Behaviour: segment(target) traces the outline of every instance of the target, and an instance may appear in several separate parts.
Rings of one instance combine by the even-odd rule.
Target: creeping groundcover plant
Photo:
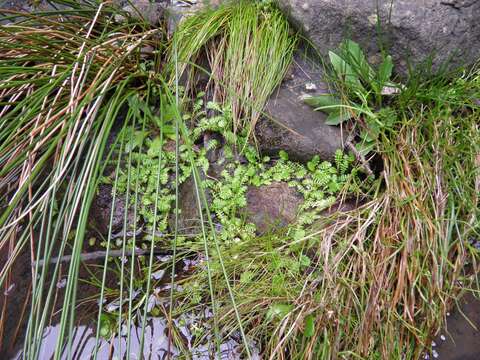
[[[56,359],[80,355],[96,359],[107,346],[109,357],[218,358],[324,359],[417,359],[430,352],[432,339],[446,320],[446,315],[465,291],[477,291],[480,177],[480,139],[479,124],[480,72],[476,67],[437,74],[421,67],[400,84],[388,55],[378,67],[369,64],[359,45],[348,39],[331,51],[325,65],[332,94],[304,99],[316,111],[327,112],[330,126],[340,126],[351,135],[330,160],[314,156],[303,164],[286,152],[259,153],[254,126],[260,121],[272,121],[263,108],[285,76],[301,40],[272,1],[231,1],[213,9],[205,8],[183,20],[172,35],[162,26],[154,27],[106,2],[57,0],[51,10],[27,14],[6,12],[0,30],[0,281],[2,286],[0,332],[2,354],[39,360],[46,351]],[[155,352],[147,344],[149,327],[156,318],[166,327],[160,336],[165,346]],[[87,325],[94,336],[87,354],[79,345],[77,329]],[[272,188],[283,192],[268,201],[273,210],[264,215],[254,194],[274,194]],[[51,326],[57,329],[54,343],[43,342]]]

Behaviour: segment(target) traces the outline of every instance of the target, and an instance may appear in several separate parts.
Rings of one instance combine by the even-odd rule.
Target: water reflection
[[[168,343],[166,321],[162,318],[150,318],[145,329],[143,357],[140,356],[140,351],[141,327],[131,326],[130,345],[130,359],[134,360],[139,359],[168,359]],[[63,351],[61,358],[66,360],[75,359],[91,359],[95,345],[95,332],[93,328],[85,325],[80,325],[75,328],[73,335],[72,348],[70,355],[67,349]],[[97,359],[101,360],[106,359],[123,359],[127,357],[127,340],[126,336],[116,337],[109,341],[102,339],[99,340],[99,348],[97,354]],[[60,325],[58,324],[46,328],[44,334],[42,343],[38,359],[44,360],[53,359],[56,343],[60,329]],[[241,359],[239,352],[239,343],[235,340],[231,339],[221,344],[221,359],[228,360],[234,360]],[[190,358],[194,360],[203,360],[212,359],[208,344],[190,348]],[[180,352],[176,348],[170,347],[171,358],[176,358],[180,357]],[[22,359],[22,351],[19,351],[12,359],[18,360]],[[183,336],[188,335],[185,327],[179,327]],[[188,346],[193,346],[188,337]],[[258,353],[254,358],[259,359]]]

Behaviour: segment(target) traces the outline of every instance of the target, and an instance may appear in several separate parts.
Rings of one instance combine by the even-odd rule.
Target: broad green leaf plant
[[[317,96],[307,97],[303,100],[317,110],[327,113],[326,124],[334,126],[339,125],[352,118],[357,120],[360,125],[360,136],[361,140],[357,146],[358,150],[364,155],[372,150],[381,129],[387,127],[392,124],[395,118],[395,112],[386,105],[385,96],[399,93],[400,86],[392,81],[393,62],[390,55],[384,56],[381,64],[375,69],[369,64],[364,53],[358,44],[351,40],[345,40],[336,52],[329,51],[333,82],[337,90],[336,94],[324,94]]]

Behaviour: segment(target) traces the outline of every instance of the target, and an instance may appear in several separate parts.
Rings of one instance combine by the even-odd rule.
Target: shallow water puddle
[[[163,359],[167,353],[168,341],[165,335],[165,321],[159,318],[155,318],[150,320],[145,330],[144,347],[143,352],[145,359]],[[88,358],[94,353],[95,343],[95,330],[91,327],[84,325],[80,325],[75,328],[73,335],[72,348],[72,354],[68,355],[68,350],[64,350],[61,359],[83,359]],[[115,337],[111,342],[100,338],[97,359],[109,359],[111,354],[113,358],[122,359],[126,357],[127,343],[127,338],[124,336],[120,337]],[[58,324],[45,329],[39,357],[41,359],[52,359],[54,354],[56,343],[60,329],[60,325]],[[131,330],[130,347],[131,359],[139,359],[141,329],[132,325]],[[21,359],[22,351],[19,351],[13,359]]]
[[[143,359],[168,359],[168,342],[166,321],[162,318],[150,318],[145,329]],[[95,346],[95,330],[91,327],[84,325],[79,325],[74,329],[71,354],[66,349],[62,354],[61,359],[87,359],[92,358]],[[127,352],[127,336],[117,337],[109,341],[103,339],[99,339],[99,347],[97,353],[97,359],[101,360],[106,359],[122,359],[126,358]],[[53,359],[56,343],[60,329],[60,325],[58,324],[45,329],[43,340],[38,359]],[[234,338],[222,343],[220,348],[221,354],[221,359],[230,360],[234,360],[241,359],[238,349],[240,344]],[[130,342],[130,359],[134,360],[139,359],[141,332],[141,327],[132,326],[130,329],[131,333]],[[192,359],[196,360],[211,359],[209,352],[209,346],[206,344],[189,349]],[[187,339],[190,346],[192,338],[187,327],[183,326],[179,329]],[[177,349],[170,347],[171,358],[176,358],[181,354]],[[19,351],[11,360],[18,360],[22,358],[22,351]],[[258,353],[254,358],[259,359]]]

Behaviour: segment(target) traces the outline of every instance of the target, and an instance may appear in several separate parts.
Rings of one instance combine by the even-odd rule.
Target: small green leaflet
[[[304,98],[304,102],[310,106],[311,106],[317,109],[314,110],[317,110],[323,107],[325,107],[324,111],[328,113],[332,112],[336,110],[334,107],[342,104],[340,100],[336,97],[330,94],[320,94],[322,95],[306,97]]]
[[[382,89],[390,79],[392,75],[393,68],[393,64],[392,57],[389,55],[384,58],[384,59],[381,65],[379,66],[378,71],[378,80],[380,84],[380,85]]]
[[[341,100],[334,96],[329,94],[323,94],[316,96],[308,97],[304,98],[304,102],[309,105],[313,107],[318,111],[322,111],[328,114],[328,116],[325,122],[328,125],[338,125],[345,121],[349,119],[354,115],[353,111],[345,109],[345,107],[341,101]]]
[[[141,146],[148,132],[144,131],[135,131],[131,136],[125,146],[125,152],[128,153],[136,148]]]
[[[285,304],[272,304],[266,315],[267,320],[270,321],[276,318],[277,319],[282,319],[290,313],[293,309],[293,305]]]
[[[304,336],[308,338],[312,337],[315,333],[315,326],[314,319],[313,315],[309,315],[305,318],[304,331]]]
[[[287,161],[289,158],[288,153],[286,151],[282,150],[279,151],[279,156],[282,160]]]
[[[334,52],[330,51],[329,53],[329,57],[333,67],[339,78],[341,78],[350,89],[358,89],[362,91],[365,91],[361,83],[357,74],[349,64],[341,57]]]
[[[353,68],[352,70],[357,78],[358,79],[360,77],[369,82],[373,81],[375,77],[375,72],[371,66],[369,65],[364,53],[360,47],[355,41],[347,40],[342,43],[341,48],[343,57]]]

